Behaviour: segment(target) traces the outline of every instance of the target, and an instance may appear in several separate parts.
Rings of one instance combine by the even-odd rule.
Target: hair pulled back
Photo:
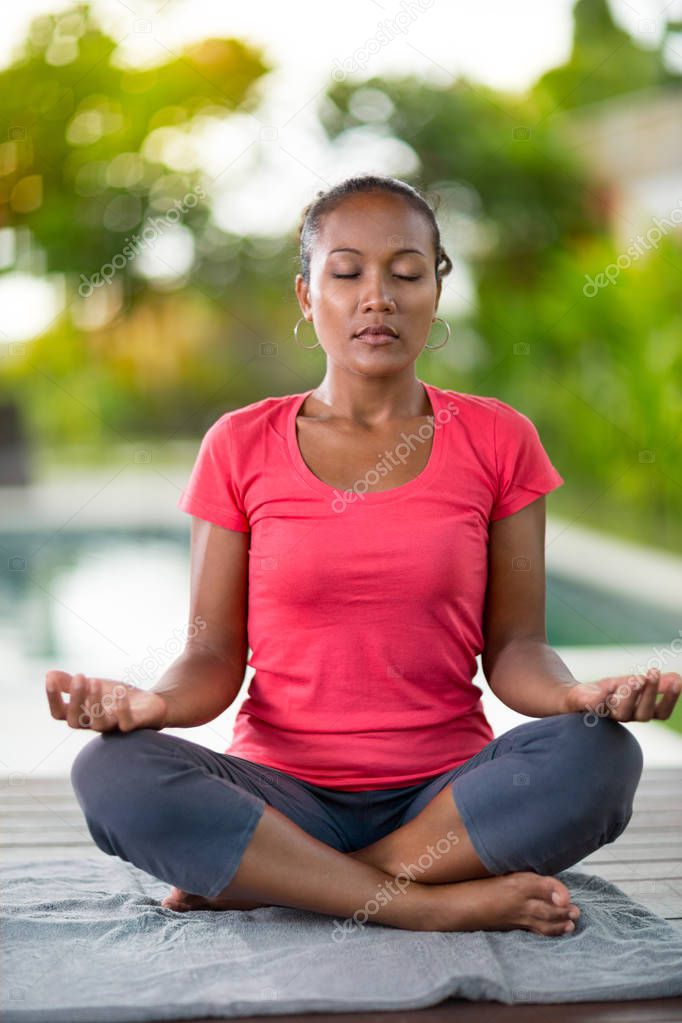
[[[300,272],[306,284],[310,285],[310,264],[314,242],[319,233],[323,217],[339,206],[346,197],[360,193],[387,192],[400,196],[427,219],[430,225],[436,257],[434,267],[435,278],[439,282],[452,270],[452,262],[442,246],[439,229],[434,212],[425,194],[402,180],[386,176],[365,175],[347,178],[326,191],[319,191],[314,199],[304,208],[298,229]]]

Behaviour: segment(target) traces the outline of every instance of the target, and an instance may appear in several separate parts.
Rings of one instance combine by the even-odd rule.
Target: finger
[[[79,716],[79,725],[83,728],[89,728],[93,730],[99,730],[99,725],[101,722],[101,710],[99,684],[98,680],[93,677],[85,677],[85,691],[82,703],[82,710]]]
[[[90,677],[85,677],[83,693],[83,697],[80,703],[78,715],[78,728],[89,729],[92,723],[92,713],[91,709],[92,697],[92,685],[93,681]]]
[[[102,702],[101,681],[97,678],[92,678],[89,680],[87,706],[91,721],[89,727],[96,731],[102,731],[106,730],[106,719],[103,713]]]
[[[58,680],[54,677],[58,674],[66,674],[53,671],[47,671],[46,676],[45,685],[50,712],[53,718],[63,721],[66,717],[66,707],[61,694]]]
[[[114,730],[120,728],[120,704],[121,704],[118,685],[114,685],[113,688],[109,689],[103,698],[103,703],[105,710],[107,725],[107,730]]]
[[[95,684],[96,700],[93,706],[93,710],[96,716],[96,726],[98,731],[107,732],[117,729],[117,723],[115,710],[113,707],[113,700],[106,684],[108,680],[98,678],[93,680]]]
[[[614,718],[619,721],[626,721],[633,720],[638,702],[648,691],[647,675],[641,674],[634,674],[620,678],[614,694],[615,706]]]
[[[85,695],[85,676],[81,673],[76,673],[73,677],[69,692],[69,700],[66,719],[69,727],[76,728],[81,727],[78,720],[83,711],[82,702]]]
[[[129,692],[126,687],[123,692],[117,699],[117,709],[118,725],[120,730],[126,732],[131,731],[135,728],[132,711],[129,700]]]
[[[633,717],[629,720],[646,721],[651,719],[656,709],[656,700],[658,695],[660,674],[657,669],[650,669],[645,676],[641,676],[644,680],[644,686],[640,693],[638,702],[634,710]]]
[[[625,687],[623,683],[624,681],[622,676],[604,678],[605,686],[603,690],[602,699],[598,707],[598,713],[602,716],[606,716],[611,717],[617,720],[621,720],[624,712],[624,701],[627,695],[631,695],[632,686],[629,682]]]
[[[46,674],[46,682],[49,680],[55,688],[63,692],[68,692],[72,680],[74,676],[70,673],[56,669],[50,669]]]
[[[669,718],[676,704],[680,694],[679,690],[675,692],[675,686],[682,687],[682,680],[679,674],[674,672],[670,672],[662,675],[659,685],[659,692],[663,692],[663,696],[655,708],[654,717],[658,719],[665,719]]]

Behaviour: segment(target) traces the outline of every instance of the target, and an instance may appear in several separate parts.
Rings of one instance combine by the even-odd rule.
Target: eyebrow
[[[416,253],[423,256],[425,255],[421,250],[414,248],[404,248],[395,251],[392,255],[397,255],[405,253]],[[337,248],[330,251],[330,255],[336,252],[350,252],[362,255],[361,251],[357,249],[348,247],[341,248]]]

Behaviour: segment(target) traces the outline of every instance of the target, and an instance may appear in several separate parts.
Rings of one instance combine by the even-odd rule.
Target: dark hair
[[[393,193],[403,198],[416,210],[425,216],[430,223],[436,258],[434,268],[435,275],[438,282],[452,270],[452,262],[441,245],[440,232],[434,213],[424,194],[402,180],[384,176],[365,175],[357,177],[350,177],[328,190],[318,192],[316,198],[304,208],[298,231],[300,271],[306,283],[310,284],[310,266],[312,247],[315,238],[319,231],[323,216],[336,208],[348,196],[356,194],[381,191]]]

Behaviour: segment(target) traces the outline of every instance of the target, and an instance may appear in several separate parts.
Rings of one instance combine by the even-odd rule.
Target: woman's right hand
[[[167,703],[163,696],[157,693],[140,689],[130,684],[110,679],[87,677],[80,673],[72,675],[60,670],[49,670],[45,677],[46,692],[52,718],[66,721],[69,727],[87,729],[102,732],[116,730],[127,732],[142,728],[163,729],[167,715]],[[68,704],[62,699],[65,692],[69,697]]]

